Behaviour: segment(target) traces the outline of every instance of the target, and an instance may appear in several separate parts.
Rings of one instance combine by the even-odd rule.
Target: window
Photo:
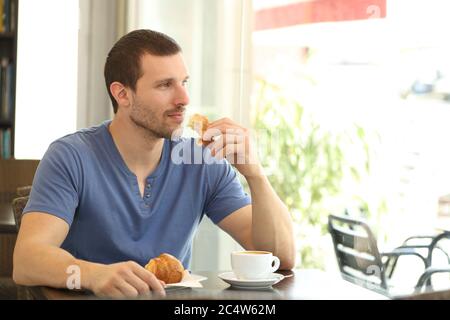
[[[308,258],[317,253],[326,256],[323,252],[326,216],[331,212],[342,213],[346,207],[356,204],[369,211],[373,224],[379,231],[380,241],[398,245],[405,237],[419,232],[425,233],[434,226],[439,197],[450,192],[450,154],[444,146],[449,133],[446,121],[450,115],[450,70],[447,62],[450,49],[443,39],[450,25],[446,15],[450,5],[441,1],[410,1],[402,0],[370,1],[387,4],[378,11],[369,6],[360,12],[360,16],[370,15],[364,19],[341,21],[347,13],[335,14],[335,20],[313,21],[320,18],[319,11],[302,17],[306,22],[282,26],[283,22],[292,21],[292,10],[278,10],[277,14],[284,12],[286,16],[268,17],[260,14],[262,10],[286,6],[319,5],[333,2],[336,8],[349,9],[350,5],[366,2],[345,0],[308,2],[302,1],[290,1],[280,4],[276,1],[254,0],[255,17],[265,21],[255,21],[255,26],[263,26],[253,33],[253,61],[255,77],[254,107],[261,107],[261,83],[265,84],[267,100],[262,102],[273,104],[264,123],[269,127],[278,125],[273,114],[290,114],[292,124],[289,139],[295,140],[290,146],[295,151],[305,147],[303,138],[307,135],[314,141],[309,147],[320,148],[326,133],[331,135],[327,142],[337,144],[336,138],[343,133],[353,137],[345,143],[339,143],[341,155],[337,152],[330,160],[330,169],[341,157],[345,166],[350,162],[357,170],[346,171],[332,189],[327,189],[330,183],[311,188],[308,181],[323,178],[324,170],[306,178],[300,172],[313,172],[320,162],[305,163],[292,161],[289,178],[297,171],[293,182],[300,182],[297,199],[283,190],[283,182],[279,183],[281,193],[294,212],[298,228],[299,246],[302,250],[302,266],[319,264],[322,268],[327,262]],[[292,109],[297,104],[299,110],[311,118],[294,123]],[[283,165],[276,165],[271,173],[273,180],[282,175]],[[370,159],[370,170],[365,170],[364,165],[367,154]],[[277,163],[289,162],[289,156],[283,154]],[[311,210],[318,210],[317,217],[311,217]],[[317,132],[310,124],[317,123]],[[417,16],[421,16],[421,23],[417,23]],[[275,27],[266,27],[271,21]],[[374,12],[380,14],[374,20]]]
[[[18,63],[17,77],[15,155],[19,159],[41,159],[51,142],[65,135],[73,132],[76,128],[78,39],[79,0],[42,0],[38,1],[30,0],[20,0],[19,6]]]

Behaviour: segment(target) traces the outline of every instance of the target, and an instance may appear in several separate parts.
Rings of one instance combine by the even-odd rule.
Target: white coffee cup
[[[278,257],[274,256],[271,252],[263,251],[238,251],[231,253],[231,261],[232,269],[237,278],[243,280],[254,280],[267,279],[271,273],[275,272],[280,266],[280,261]]]

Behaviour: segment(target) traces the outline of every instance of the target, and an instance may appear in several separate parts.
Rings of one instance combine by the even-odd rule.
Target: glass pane
[[[253,104],[254,114],[252,118],[255,128],[268,131],[263,146],[262,158],[274,187],[290,208],[296,222],[301,266],[335,267],[334,254],[330,249],[326,226],[328,213],[349,213],[368,218],[377,233],[381,245],[399,245],[408,235],[432,232],[435,224],[439,197],[450,193],[449,151],[444,147],[450,131],[446,120],[450,115],[450,72],[448,61],[450,47],[443,40],[450,24],[446,16],[450,5],[442,1],[408,1],[402,0],[372,1],[370,6],[358,7],[363,1],[286,1],[253,0],[256,31],[252,37],[254,80]],[[305,11],[306,6],[317,11]]]
[[[28,0],[19,0],[18,57],[17,74],[15,155],[19,159],[41,159],[51,142],[63,136],[76,130],[77,87],[78,47],[78,20],[79,5],[78,0],[44,0],[40,1]]]

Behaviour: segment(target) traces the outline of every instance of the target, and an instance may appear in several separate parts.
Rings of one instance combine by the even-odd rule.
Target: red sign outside
[[[315,0],[311,1],[305,1],[277,7],[262,9],[255,12],[255,31],[287,27],[302,24],[307,24],[323,22],[349,21],[354,20],[377,19],[386,18],[386,0]]]

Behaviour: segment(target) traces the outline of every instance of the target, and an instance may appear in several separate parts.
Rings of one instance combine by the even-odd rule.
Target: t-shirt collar
[[[107,144],[107,148],[112,156],[113,160],[117,163],[126,174],[135,177],[135,175],[128,167],[122,157],[117,147],[109,130],[109,126],[112,121],[108,120],[102,124],[104,136],[105,140]],[[163,149],[160,161],[157,167],[153,172],[148,178],[155,178],[162,172],[165,167],[167,163],[170,145],[169,147],[169,140],[164,139]]]

